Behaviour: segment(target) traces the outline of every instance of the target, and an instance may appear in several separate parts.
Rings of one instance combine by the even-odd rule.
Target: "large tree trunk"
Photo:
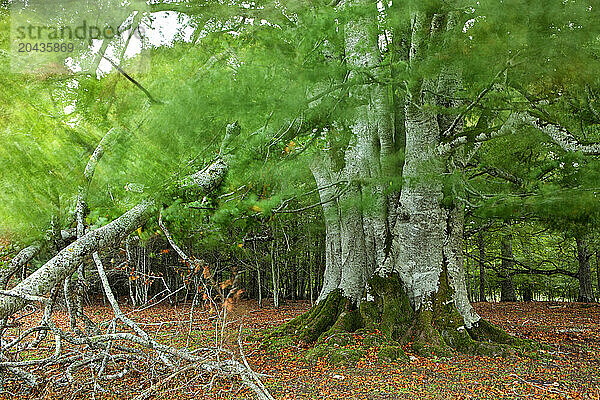
[[[420,87],[410,94],[404,111],[406,141],[404,150],[405,160],[402,172],[403,181],[394,233],[393,250],[395,259],[394,267],[399,273],[412,305],[416,311],[431,309],[438,298],[449,297],[442,291],[446,281],[453,301],[452,310],[439,309],[437,313],[458,311],[462,320],[459,326],[468,329],[475,328],[480,319],[469,303],[466,290],[462,252],[463,243],[464,207],[457,200],[444,198],[443,185],[443,175],[454,172],[456,161],[448,155],[442,155],[438,150],[444,134],[454,134],[462,129],[462,123],[457,123],[443,113],[436,114],[429,105],[436,105],[441,108],[452,108],[459,104],[433,93],[441,93],[452,99],[461,86],[460,73],[452,68],[443,68],[438,77],[431,79],[422,79]],[[409,64],[417,68],[426,48],[425,41],[441,32],[455,28],[456,22],[452,14],[428,16],[424,13],[414,13],[412,20],[412,42]],[[443,319],[442,314],[433,317]],[[443,332],[446,327],[439,327]]]
[[[512,280],[511,271],[514,265],[512,246],[512,235],[504,235],[501,240],[501,269],[499,275],[501,286],[501,302],[517,302],[514,286]]]
[[[591,254],[589,248],[588,241],[585,236],[581,235],[576,237],[577,252],[579,268],[577,276],[578,276],[579,285],[578,302],[594,302],[594,297],[592,283],[592,278],[590,266],[590,261]]]
[[[345,150],[343,167],[336,168],[329,153],[318,157],[311,168],[318,186],[325,188],[320,191],[326,226],[326,266],[324,282],[318,301],[323,301],[332,291],[339,289],[353,302],[358,302],[363,297],[368,279],[377,267],[383,269],[390,261],[385,252],[386,238],[388,231],[386,214],[387,198],[384,194],[383,184],[374,179],[380,177],[382,165],[393,151],[393,129],[392,118],[385,89],[379,85],[358,85],[350,91],[349,96],[364,105],[356,107],[354,121],[348,127],[357,142]],[[354,69],[378,67],[380,59],[376,35],[370,29],[368,19],[349,22],[345,27],[345,42],[348,66],[351,70],[349,78],[356,79]],[[374,205],[367,211],[355,203],[374,198]],[[347,182],[347,186],[341,194],[331,185],[340,180]],[[342,2],[339,7],[346,7],[348,2]]]
[[[338,333],[376,325],[391,339],[406,339],[418,346],[429,344],[442,348],[448,345],[467,351],[477,351],[482,341],[513,342],[512,338],[480,319],[468,300],[464,274],[463,249],[464,206],[454,199],[444,199],[443,176],[454,170],[456,164],[450,154],[442,155],[438,150],[442,140],[442,132],[462,130],[462,123],[451,122],[447,115],[436,114],[431,106],[450,107],[455,105],[439,101],[438,97],[455,98],[460,86],[460,76],[456,71],[445,70],[436,79],[426,80],[409,96],[402,112],[405,119],[404,134],[404,164],[401,168],[402,186],[400,194],[384,192],[382,179],[389,171],[389,159],[395,148],[394,140],[393,115],[385,88],[379,83],[370,83],[351,90],[349,96],[361,105],[356,107],[350,129],[354,139],[345,151],[344,163],[336,168],[330,152],[325,151],[317,157],[311,168],[319,190],[326,226],[326,265],[323,289],[314,308],[281,328],[278,332],[294,332],[307,342],[330,338]],[[377,34],[366,17],[345,26],[345,54],[352,78],[357,68],[376,71],[380,60]],[[420,14],[414,16],[411,55],[417,69],[421,42],[431,34],[430,25],[435,30],[452,29],[453,19],[438,15],[431,18]],[[333,184],[339,181],[348,181],[346,190],[341,197]],[[370,208],[354,205],[369,197]],[[449,96],[435,96],[430,93],[438,91]],[[346,7],[348,2],[342,2],[339,7]]]
[[[417,309],[430,300],[430,296],[437,291],[440,276],[442,269],[446,221],[440,204],[443,199],[441,182],[435,180],[446,170],[440,159],[435,158],[434,149],[439,140],[440,133],[435,115],[419,110],[412,103],[406,109],[406,134],[405,161],[403,171],[403,183],[400,199],[400,210],[396,226],[393,249],[395,260],[394,264],[400,275],[412,304]]]

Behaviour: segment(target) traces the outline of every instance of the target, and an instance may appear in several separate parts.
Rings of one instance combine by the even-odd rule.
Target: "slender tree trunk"
[[[472,277],[471,276],[472,280],[472,297],[471,301],[473,302],[477,301],[476,298],[477,298],[476,289],[476,275],[475,273],[477,268],[475,263],[473,263],[471,271]]]
[[[274,307],[279,308],[279,289],[278,274],[276,262],[275,257],[275,240],[272,240],[270,248],[270,253],[271,273],[272,277],[273,295]]]
[[[589,261],[591,256],[588,245],[588,239],[582,235],[576,237],[577,253],[579,266],[578,273],[579,288],[578,299],[579,302],[594,302],[594,297],[592,285],[592,279],[590,265]]]
[[[130,236],[125,240],[126,260],[126,271],[129,271],[131,267],[131,263],[133,262],[133,259],[131,255],[131,248],[130,244],[131,240],[131,236]],[[128,283],[129,294],[132,306],[137,306],[136,296],[134,294],[134,287],[133,287],[131,279],[127,279]]]
[[[486,283],[485,260],[485,250],[484,237],[483,232],[479,231],[477,238],[479,251],[479,302],[487,302],[486,293]]]
[[[600,299],[600,251],[596,251],[596,268],[597,280],[598,294],[597,298]]]
[[[314,301],[313,285],[314,277],[314,266],[316,258],[314,253],[311,250],[311,246],[313,246],[313,243],[311,235],[310,228],[307,231],[308,242],[307,247],[308,259],[309,269],[308,286],[307,291],[310,298],[310,303],[312,308]]]
[[[517,302],[514,286],[512,280],[511,270],[514,266],[512,246],[512,235],[504,235],[501,240],[501,269],[500,273],[501,285],[501,302]]]
[[[448,277],[450,289],[453,293],[454,305],[462,317],[467,328],[471,328],[480,320],[480,316],[476,313],[468,299],[465,278],[463,250],[464,208],[462,204],[455,204],[451,210],[447,210],[445,235],[447,238],[443,253],[444,261]]]
[[[525,302],[529,302],[533,301],[533,293],[531,285],[531,281],[530,283],[529,280],[525,283],[525,285],[523,289],[523,301]]]
[[[472,302],[473,300],[473,291],[471,287],[470,276],[470,264],[469,259],[467,256],[464,260],[466,268],[465,271],[467,292],[469,301]]]
[[[261,272],[259,268],[257,268],[257,276],[258,296],[258,302],[259,308],[262,308],[262,287]]]
[[[262,308],[263,293],[262,292],[262,285],[261,266],[257,255],[256,246],[256,241],[253,241],[252,244],[253,250],[253,254],[255,258],[255,263],[257,274],[257,278],[258,298],[258,302],[259,308]]]

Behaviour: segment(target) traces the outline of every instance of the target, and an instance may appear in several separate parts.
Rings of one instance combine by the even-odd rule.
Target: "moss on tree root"
[[[530,342],[518,339],[482,319],[476,325],[469,329],[464,326],[464,320],[453,303],[453,293],[448,283],[446,269],[441,274],[439,290],[416,312],[412,309],[408,297],[403,289],[399,276],[395,274],[385,277],[374,277],[369,281],[370,293],[374,300],[362,302],[357,306],[339,290],[335,290],[306,313],[298,317],[271,333],[271,337],[276,336],[293,335],[306,343],[315,343],[316,347],[306,355],[308,359],[322,357],[329,351],[331,357],[327,356],[332,362],[339,358],[343,358],[340,348],[349,343],[349,334],[360,329],[365,332],[381,332],[387,343],[378,343],[379,349],[385,349],[380,356],[385,359],[405,358],[399,343],[411,343],[412,348],[417,354],[429,356],[449,356],[452,349],[462,353],[488,355],[496,354],[507,356],[519,352],[535,350],[535,345]],[[350,358],[355,359],[354,352]]]

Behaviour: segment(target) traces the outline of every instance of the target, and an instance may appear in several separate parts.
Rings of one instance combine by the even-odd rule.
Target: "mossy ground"
[[[448,357],[455,351],[465,354],[511,356],[519,354],[536,356],[538,347],[535,343],[517,338],[496,327],[483,319],[476,326],[466,330],[463,319],[454,305],[452,298],[453,294],[448,283],[446,271],[443,271],[438,292],[418,311],[414,311],[397,275],[372,278],[369,283],[372,301],[364,301],[357,305],[343,296],[340,290],[333,291],[323,300],[306,313],[301,315],[267,335],[266,343],[277,337],[294,337],[305,343],[315,346],[305,355],[309,361],[325,357],[329,362],[342,363],[352,362],[361,353],[344,350],[351,341],[351,333],[378,333],[378,335],[366,335],[366,337],[384,337],[383,342],[371,344],[378,347],[383,359],[405,359],[401,345],[410,344],[412,351],[419,355],[433,357]],[[368,347],[371,339],[366,339],[362,347]]]

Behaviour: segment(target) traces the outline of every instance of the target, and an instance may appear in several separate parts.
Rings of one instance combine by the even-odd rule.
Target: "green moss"
[[[378,347],[383,345],[387,343],[388,339],[385,338],[378,334],[372,333],[367,335],[363,338],[363,342],[365,346],[372,347]]]
[[[452,355],[452,349],[471,354],[511,356],[518,352],[524,355],[538,356],[539,347],[535,343],[515,338],[486,321],[482,320],[472,329],[467,330],[453,300],[453,291],[448,282],[447,270],[444,266],[440,277],[438,291],[432,295],[417,312],[413,311],[398,274],[382,277],[376,276],[369,280],[370,293],[373,297],[374,301],[364,301],[357,307],[338,290],[332,292],[308,312],[298,317],[279,328],[266,338],[281,336],[296,337],[307,343],[317,343],[315,347],[307,353],[306,358],[313,360],[322,356],[334,363],[345,363],[347,359],[355,359],[355,353],[345,347],[354,342],[354,336],[348,333],[359,331],[365,335],[363,342],[365,347],[362,351],[369,347],[379,347],[380,357],[388,359],[394,359],[394,351],[401,350],[397,341],[404,343],[410,342],[414,351],[423,356],[431,356],[443,357]],[[289,345],[290,342],[266,341],[267,348]]]
[[[315,321],[318,317],[322,318],[330,313],[333,304],[335,310],[333,311],[337,313],[337,304],[342,296],[340,290],[336,290],[331,292],[325,300],[318,303],[307,312],[298,316],[275,330],[273,334],[285,335],[292,334],[299,334],[299,331],[304,330],[303,326],[309,325]]]
[[[419,344],[440,346],[445,345],[439,333],[433,327],[433,311],[425,305],[417,313],[410,331],[410,339],[413,343],[413,349],[418,350]]]
[[[335,290],[330,293],[327,298],[311,311],[306,319],[302,321],[297,330],[300,339],[307,343],[314,343],[324,333],[328,331],[336,322],[341,312],[343,296],[342,295],[341,290]]]
[[[377,306],[375,302],[371,301],[365,301],[360,303],[359,308],[359,312],[363,321],[364,326],[367,331],[372,331],[377,330],[381,321],[381,317]]]
[[[475,326],[469,329],[469,334],[476,340],[484,342],[490,342],[508,344],[513,345],[517,345],[521,344],[520,340],[510,335],[504,331],[498,328],[484,319],[480,319]]]
[[[408,337],[413,343],[413,345],[419,346],[419,344],[423,344],[425,346],[432,346],[441,349],[447,347],[446,343],[438,330],[434,326],[434,313],[430,306],[424,305],[417,314],[410,329]]]
[[[366,348],[376,347],[391,346],[399,346],[402,344],[395,340],[391,340],[386,337],[381,333],[369,333],[363,337],[361,341],[363,346]]]
[[[413,314],[410,305],[408,298],[403,291],[396,294],[389,294],[385,296],[383,306],[381,321],[381,331],[390,339],[397,339],[403,336],[406,332],[411,323]]]
[[[331,337],[338,334],[346,332],[353,332],[363,327],[363,322],[360,313],[357,309],[352,311],[344,311],[340,314],[335,322],[328,331],[320,335],[318,341],[320,342],[326,340]]]
[[[387,292],[392,293],[404,292],[401,280],[397,273],[394,273],[384,277],[378,275],[374,275],[369,281],[369,286],[371,290],[371,294],[375,296],[380,295]]]
[[[316,363],[320,358],[327,357],[329,353],[329,345],[327,344],[320,344],[313,347],[306,352],[305,356],[305,360],[308,362],[312,363]]]
[[[308,313],[303,314],[298,316],[277,328],[265,335],[266,338],[276,336],[283,336],[293,334],[295,333],[297,329],[306,318]]]
[[[392,274],[385,277],[376,276],[370,279],[369,284],[371,294],[375,300],[372,304],[365,305],[361,311],[366,326],[369,324],[374,325],[378,323],[382,332],[390,339],[397,339],[403,336],[410,325],[414,314],[408,298],[402,286],[401,280],[398,274]]]
[[[328,362],[333,365],[339,365],[354,366],[364,356],[364,352],[358,349],[342,348],[330,354],[329,357]]]
[[[404,361],[409,360],[401,346],[386,345],[381,347],[378,352],[378,358],[387,361],[397,361],[401,360]]]
[[[306,362],[315,363],[320,359],[324,359],[329,364],[333,366],[343,365],[350,366],[355,365],[365,354],[363,350],[359,349],[341,347],[333,346],[329,344],[319,344],[306,352],[305,356]]]
[[[268,351],[269,352],[273,352],[282,348],[290,347],[296,343],[293,336],[288,335],[286,336],[279,336],[281,337],[273,336],[265,338],[261,341],[260,347]]]
[[[513,356],[516,354],[535,359],[541,358],[539,351],[541,347],[539,343],[529,340],[520,339],[508,334],[503,330],[497,327],[485,320],[482,319],[468,331],[471,337],[477,341],[490,347],[499,347],[494,354],[504,353],[508,356]],[[481,348],[477,351],[481,354]]]
[[[325,300],[318,303],[308,312],[296,318],[271,332],[267,337],[287,336],[292,335],[307,343],[321,342],[335,335],[342,333],[353,332],[363,327],[363,319],[358,309],[352,309],[353,305],[350,300],[344,297],[340,289],[330,292]]]
[[[424,341],[418,341],[411,344],[411,349],[417,354],[421,356],[430,358],[435,357],[449,357],[453,355],[447,346],[443,346],[437,345]]]
[[[325,341],[328,345],[337,346],[341,347],[346,346],[354,342],[354,339],[352,335],[353,334],[340,332],[341,333],[334,334],[326,338]]]

